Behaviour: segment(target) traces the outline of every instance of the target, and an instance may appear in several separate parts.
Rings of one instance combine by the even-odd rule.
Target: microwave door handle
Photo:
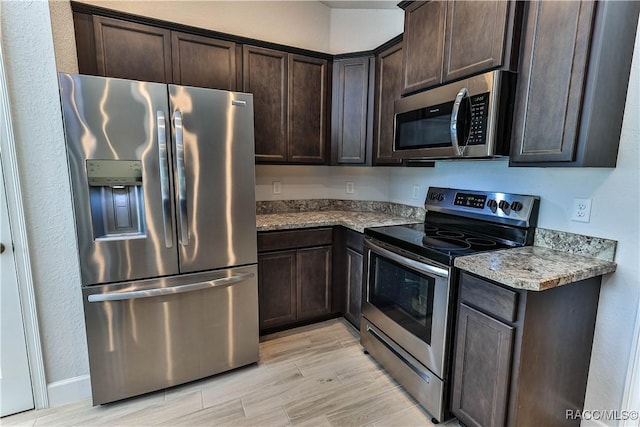
[[[171,222],[171,203],[169,187],[169,178],[168,157],[166,135],[166,121],[164,111],[158,110],[156,113],[157,137],[158,141],[159,161],[160,182],[161,194],[162,212],[165,246],[169,248],[173,247],[173,232]]]
[[[178,182],[178,207],[179,229],[179,243],[185,246],[189,244],[189,235],[187,213],[187,206],[186,183],[185,169],[183,128],[182,113],[177,110],[174,113],[175,142],[176,150],[176,163]]]
[[[463,99],[468,96],[469,93],[467,88],[462,88],[458,93],[455,99],[451,116],[450,127],[450,135],[452,143],[453,148],[456,156],[462,156],[464,149],[460,149],[458,138],[458,119],[460,107]]]

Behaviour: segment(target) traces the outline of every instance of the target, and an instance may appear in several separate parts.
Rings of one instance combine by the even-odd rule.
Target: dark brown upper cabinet
[[[442,66],[446,9],[446,1],[431,1],[427,2],[417,1],[408,5],[405,10],[403,49],[403,74],[402,93],[407,94],[417,91],[442,83]]]
[[[640,6],[639,2],[595,2],[591,1],[573,2],[541,2],[526,3],[522,38],[523,42],[516,94],[510,166],[571,166],[616,167],[617,156]]]
[[[322,164],[326,162],[326,149],[328,60],[288,53],[277,50],[244,45],[243,50],[243,90],[254,94],[254,101],[256,161],[262,163]]]
[[[236,56],[236,43],[175,31],[171,31],[172,46],[173,82],[181,85],[201,87],[234,91],[238,90],[237,81],[237,69],[241,68],[238,64]]]
[[[170,31],[164,29],[151,26],[98,16],[93,16],[93,26],[95,37],[95,48],[96,68],[98,75],[113,77],[166,83],[172,81],[171,38]]]
[[[374,106],[374,123],[373,156],[372,163],[377,166],[388,165],[402,165],[402,159],[392,157],[394,133],[394,102],[400,98],[402,89],[402,43],[401,41],[376,54],[376,68]]]
[[[239,72],[241,68],[240,57],[237,53],[237,43],[199,35],[170,30],[162,27],[97,15],[74,12],[74,22],[79,69],[80,73],[145,81],[149,81],[226,90],[238,90]]]
[[[517,61],[518,38],[513,36],[518,34],[522,6],[519,2],[507,1],[433,1],[403,2],[399,5],[405,9],[405,20],[403,54],[403,79],[402,94],[405,95],[497,68],[514,69]]]
[[[443,81],[451,81],[501,66],[503,63],[505,36],[507,30],[509,2],[505,1],[452,1],[447,3],[447,11],[444,50]]]
[[[328,60],[295,54],[288,54],[288,83],[289,87],[288,106],[288,121],[289,125],[288,146],[288,163],[323,164],[327,162],[327,119],[328,109],[327,100],[330,92],[328,86],[329,79]]]
[[[243,46],[243,90],[253,94],[254,100],[255,151],[257,162],[274,162],[279,163],[286,162],[288,158],[288,134],[287,117],[288,69],[287,53],[279,51],[250,46]]]
[[[333,61],[332,110],[331,164],[362,165],[371,165],[373,118],[374,57],[370,55],[360,57],[337,59]]]

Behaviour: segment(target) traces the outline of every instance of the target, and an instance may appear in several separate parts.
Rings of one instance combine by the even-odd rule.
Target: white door
[[[23,321],[22,317],[12,240],[11,236],[4,182],[4,177],[0,165],[0,241],[1,245],[0,250],[0,363],[0,417],[34,408],[34,404],[27,355]]]

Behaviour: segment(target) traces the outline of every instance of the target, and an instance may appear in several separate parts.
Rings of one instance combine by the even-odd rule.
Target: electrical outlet
[[[592,200],[590,199],[575,198],[573,201],[572,217],[571,219],[572,221],[589,223],[590,217]]]
[[[419,193],[420,187],[421,186],[413,184],[412,195],[412,199],[417,200],[419,197]]]
[[[279,181],[273,181],[272,184],[272,190],[273,194],[280,194],[281,192],[281,182]]]
[[[355,193],[354,192],[354,182],[350,181],[347,181],[346,184],[346,193],[351,194]]]

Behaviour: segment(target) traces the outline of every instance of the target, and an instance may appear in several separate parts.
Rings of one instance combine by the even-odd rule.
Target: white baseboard
[[[83,375],[51,383],[47,385],[48,396],[49,400],[49,407],[55,407],[83,400],[90,399],[92,395],[91,392],[90,375]]]

